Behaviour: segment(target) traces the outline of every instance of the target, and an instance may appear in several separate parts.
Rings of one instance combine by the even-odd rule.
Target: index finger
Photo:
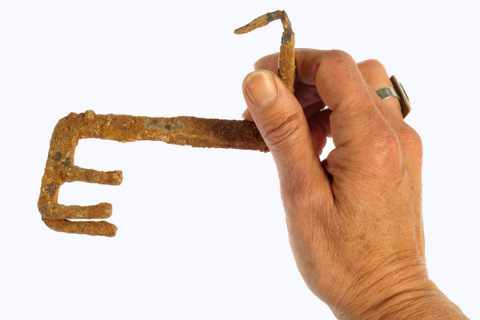
[[[321,101],[316,88],[315,89],[314,83],[307,84],[303,82],[296,76],[295,86],[295,96],[302,106],[304,108],[308,107]],[[254,65],[255,70],[259,70],[261,69],[268,70],[277,74],[279,53],[269,55],[265,56],[259,59]],[[296,61],[300,60],[303,58],[298,59],[298,55],[302,56],[305,51],[301,49],[297,50],[296,48]]]
[[[296,65],[297,79],[306,84],[315,86],[322,100],[333,112],[330,118],[333,142],[337,146],[350,142],[356,142],[363,143],[368,137],[382,129],[386,129],[388,125],[376,106],[365,81],[356,63],[351,56],[342,51],[334,50],[329,51],[308,49],[296,49]],[[277,55],[270,55],[258,60],[254,67],[269,69],[276,68]]]

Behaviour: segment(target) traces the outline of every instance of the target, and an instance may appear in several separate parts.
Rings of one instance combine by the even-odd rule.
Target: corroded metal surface
[[[122,171],[100,171],[78,167],[74,163],[75,149],[80,139],[92,138],[131,142],[142,140],[161,141],[172,144],[211,148],[230,148],[248,150],[269,151],[254,123],[249,121],[198,118],[184,116],[169,118],[157,118],[115,114],[99,115],[90,110],[80,114],[72,113],[58,121],[51,138],[50,148],[42,181],[38,207],[44,222],[51,229],[63,232],[114,237],[118,228],[109,222],[100,220],[109,218],[112,214],[112,205],[108,203],[87,206],[71,205],[67,206],[58,203],[59,188],[66,182],[79,181],[111,185],[119,185],[122,181]],[[295,64],[294,37],[289,19],[284,11],[276,11],[260,17],[244,27],[237,29],[234,33],[245,33],[278,19],[282,21],[284,29],[280,53],[278,74],[282,80],[292,93],[295,79]]]
[[[172,144],[211,148],[229,148],[249,150],[269,151],[254,123],[249,121],[206,119],[191,117],[157,118],[141,117],[126,115],[98,115],[91,111],[79,114],[72,113],[58,122],[53,132],[38,203],[39,210],[46,225],[55,230],[60,231],[93,235],[114,236],[117,228],[112,224],[104,221],[70,221],[70,219],[106,219],[112,215],[112,206],[108,203],[102,203],[92,206],[64,205],[58,204],[58,197],[59,189],[63,183],[68,182],[79,181],[111,185],[119,185],[122,181],[122,171],[116,171],[106,172],[82,168],[74,165],[75,149],[80,139],[93,138],[130,142],[142,140],[161,141]]]

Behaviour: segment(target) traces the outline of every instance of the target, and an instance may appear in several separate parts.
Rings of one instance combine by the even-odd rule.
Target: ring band
[[[407,116],[411,110],[411,103],[407,94],[401,83],[397,79],[393,74],[390,79],[394,87],[388,87],[382,88],[376,91],[377,95],[384,100],[394,97],[399,99],[400,104],[403,118]]]
[[[400,97],[397,93],[395,89],[392,87],[386,87],[376,91],[377,94],[384,100],[394,97],[400,99]]]

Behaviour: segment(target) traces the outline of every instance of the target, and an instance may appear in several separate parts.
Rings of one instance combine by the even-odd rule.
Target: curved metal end
[[[294,92],[294,84],[296,75],[295,72],[296,67],[295,64],[295,51],[294,49],[295,37],[292,29],[290,20],[285,11],[281,10],[265,14],[255,19],[246,25],[235,30],[234,31],[235,34],[244,34],[266,25],[275,20],[281,20],[284,30],[282,34],[282,38],[278,63],[278,75],[289,91],[293,94]]]

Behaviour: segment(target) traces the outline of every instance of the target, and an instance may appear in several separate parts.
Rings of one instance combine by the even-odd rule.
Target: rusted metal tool
[[[119,185],[122,181],[122,171],[106,172],[82,168],[74,165],[75,149],[80,139],[92,138],[131,142],[142,140],[162,141],[170,144],[189,145],[193,147],[228,148],[251,150],[269,151],[254,123],[244,120],[207,119],[183,116],[170,118],[158,118],[111,114],[99,116],[90,110],[80,114],[72,113],[58,121],[52,135],[48,156],[42,181],[38,207],[44,222],[51,229],[62,232],[113,237],[116,233],[118,227],[106,221],[98,220],[109,218],[112,214],[112,205],[108,203],[87,206],[71,205],[67,206],[58,203],[59,189],[63,183],[77,181],[113,185]],[[293,44],[293,34],[287,15],[282,11],[276,11],[255,19],[252,23],[235,31],[237,33],[243,33],[267,24],[276,19],[281,19],[285,29],[282,38],[281,54],[279,60],[279,73],[283,81],[293,90],[293,83],[295,75],[295,60]]]

